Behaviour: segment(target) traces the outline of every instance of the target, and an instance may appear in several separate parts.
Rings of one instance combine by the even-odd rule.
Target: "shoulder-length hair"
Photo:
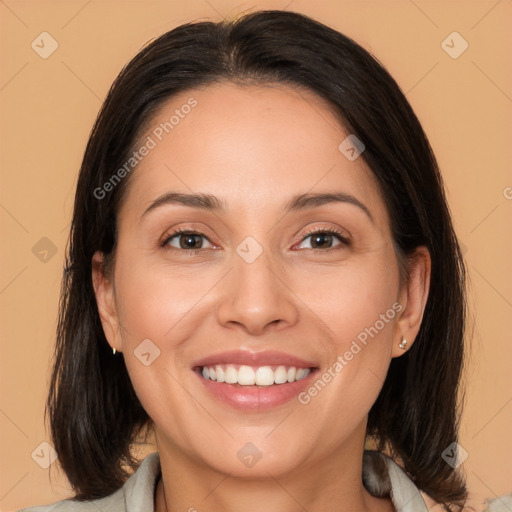
[[[425,245],[431,254],[432,266],[430,291],[419,334],[409,352],[392,360],[382,391],[369,413],[367,437],[402,464],[417,486],[448,509],[448,504],[462,506],[467,495],[463,477],[442,459],[442,453],[457,437],[460,408],[459,392],[462,366],[465,316],[465,271],[461,253],[452,225],[438,166],[424,131],[399,86],[377,60],[350,38],[302,14],[268,9],[229,20],[183,24],[149,43],[125,66],[110,89],[90,135],[79,174],[62,285],[54,363],[46,409],[58,458],[79,500],[101,498],[117,490],[139,464],[131,450],[137,435],[152,423],[135,394],[122,357],[113,357],[100,322],[91,276],[92,255],[98,250],[112,257],[116,243],[116,213],[130,178],[129,174],[107,194],[95,194],[129,158],[138,136],[165,100],[182,91],[224,80],[245,84],[287,84],[306,88],[326,100],[346,131],[357,135],[366,148],[362,156],[377,179],[390,216],[393,239],[399,260],[405,260],[418,246]]]

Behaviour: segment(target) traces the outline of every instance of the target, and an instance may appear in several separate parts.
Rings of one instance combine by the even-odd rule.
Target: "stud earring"
[[[405,350],[407,346],[407,342],[406,338],[402,336],[402,339],[398,346],[400,348]]]

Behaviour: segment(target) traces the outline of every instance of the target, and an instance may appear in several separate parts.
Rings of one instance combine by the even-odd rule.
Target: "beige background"
[[[246,9],[281,8],[306,13],[354,38],[381,60],[402,87],[427,132],[442,168],[458,235],[465,249],[471,280],[471,303],[474,332],[468,379],[467,404],[463,418],[461,444],[469,455],[463,466],[475,497],[502,495],[512,490],[512,400],[511,355],[512,281],[510,276],[512,188],[511,151],[512,75],[510,63],[512,4],[511,0],[469,1],[293,1],[241,2],[233,0],[151,1],[4,1],[0,1],[1,68],[0,73],[1,147],[0,229],[2,234],[0,283],[1,341],[0,449],[1,453],[0,507],[2,511],[63,499],[71,494],[56,463],[43,470],[30,455],[48,451],[39,443],[51,441],[42,421],[48,380],[62,262],[77,175],[87,137],[104,96],[119,70],[148,40],[180,24],[199,19],[215,21]],[[44,60],[30,45],[45,30],[59,43],[56,51]],[[456,60],[446,53],[441,43],[455,30],[470,45]],[[461,50],[462,39],[447,40],[453,51]]]

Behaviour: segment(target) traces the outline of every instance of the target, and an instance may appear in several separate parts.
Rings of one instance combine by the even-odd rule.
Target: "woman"
[[[394,80],[373,57],[347,37],[303,15],[282,11],[260,11],[229,22],[184,24],[150,43],[126,66],[113,84],[90,136],[79,177],[62,293],[54,369],[47,406],[53,439],[62,466],[76,492],[75,500],[60,501],[55,510],[233,511],[358,510],[385,511],[462,510],[468,496],[457,458],[458,402],[465,318],[464,265],[453,229],[438,167],[420,123]],[[158,449],[139,465],[132,450],[138,435],[154,431]]]

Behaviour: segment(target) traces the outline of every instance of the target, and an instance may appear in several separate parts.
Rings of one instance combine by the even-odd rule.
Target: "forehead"
[[[138,164],[131,178],[125,203],[133,206],[135,200],[141,208],[157,196],[169,190],[185,192],[205,192],[226,200],[233,207],[261,209],[266,206],[281,205],[289,196],[301,193],[339,189],[356,196],[364,197],[370,208],[382,209],[382,202],[375,178],[362,158],[351,161],[342,154],[338,146],[350,135],[343,127],[329,103],[311,91],[282,84],[257,85],[239,85],[227,81],[181,92],[165,102],[149,122],[134,149],[146,144],[150,148]]]

